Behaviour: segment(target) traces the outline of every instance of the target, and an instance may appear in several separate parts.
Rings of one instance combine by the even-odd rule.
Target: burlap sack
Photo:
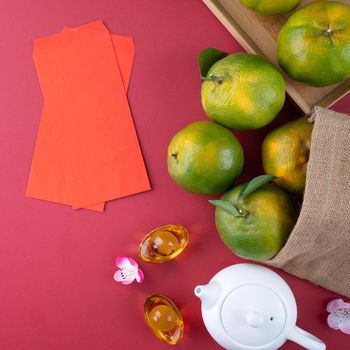
[[[285,246],[276,257],[266,263],[270,265],[281,268],[290,273],[345,296],[350,297],[350,116],[334,112],[317,106],[310,120],[314,122],[304,198],[299,218]]]

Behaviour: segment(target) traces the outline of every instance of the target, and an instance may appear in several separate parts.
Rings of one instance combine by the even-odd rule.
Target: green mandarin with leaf
[[[285,98],[285,81],[279,70],[271,63],[263,57],[246,53],[237,53],[228,55],[221,51],[214,49],[205,49],[200,54],[198,58],[202,82],[201,93],[202,104],[207,116],[223,126],[237,130],[258,129],[268,124],[277,116],[284,104]]]
[[[262,175],[244,184],[238,185],[222,196],[220,200],[212,200],[211,203],[216,206],[215,215],[215,221],[218,232],[220,236],[229,249],[242,258],[258,261],[264,261],[272,258],[281,250],[294,226],[297,218],[297,209],[289,196],[286,192],[274,185],[269,183],[276,178],[271,175]]]

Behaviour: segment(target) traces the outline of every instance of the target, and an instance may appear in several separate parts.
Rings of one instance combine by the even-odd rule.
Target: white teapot
[[[206,327],[211,336],[224,348],[228,350],[275,350],[279,348],[288,340],[294,341],[303,347],[310,350],[325,350],[326,346],[322,341],[296,326],[297,310],[296,302],[293,294],[286,282],[273,271],[258,265],[245,263],[233,265],[222,270],[215,275],[207,285],[200,285],[195,288],[195,295],[202,300],[202,316]]]

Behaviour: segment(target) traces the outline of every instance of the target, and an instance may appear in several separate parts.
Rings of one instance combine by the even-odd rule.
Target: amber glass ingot
[[[184,325],[183,318],[177,306],[168,298],[162,295],[152,294],[147,299],[144,305],[144,316],[149,327],[153,332],[156,337],[162,341],[172,345],[178,344],[181,340],[183,335]]]
[[[143,260],[147,262],[160,263],[173,259],[177,256],[183,251],[186,246],[188,242],[188,230],[184,227],[180,225],[164,225],[152,231],[146,235],[140,244],[139,249],[139,255]]]

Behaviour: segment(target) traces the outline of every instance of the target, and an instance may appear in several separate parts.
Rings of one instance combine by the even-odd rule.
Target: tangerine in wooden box
[[[282,26],[287,20],[291,13],[275,16],[266,16],[260,15],[242,5],[239,0],[202,0],[240,44],[249,52],[265,56],[278,67],[276,52],[276,42],[277,36]],[[315,105],[325,107],[329,107],[350,91],[350,79],[338,84],[320,88],[308,86],[297,82],[290,78],[283,72],[287,83],[286,88],[289,96],[304,113],[309,114]],[[314,0],[303,0],[299,7],[304,6]],[[342,2],[350,5],[350,0],[339,0]]]

